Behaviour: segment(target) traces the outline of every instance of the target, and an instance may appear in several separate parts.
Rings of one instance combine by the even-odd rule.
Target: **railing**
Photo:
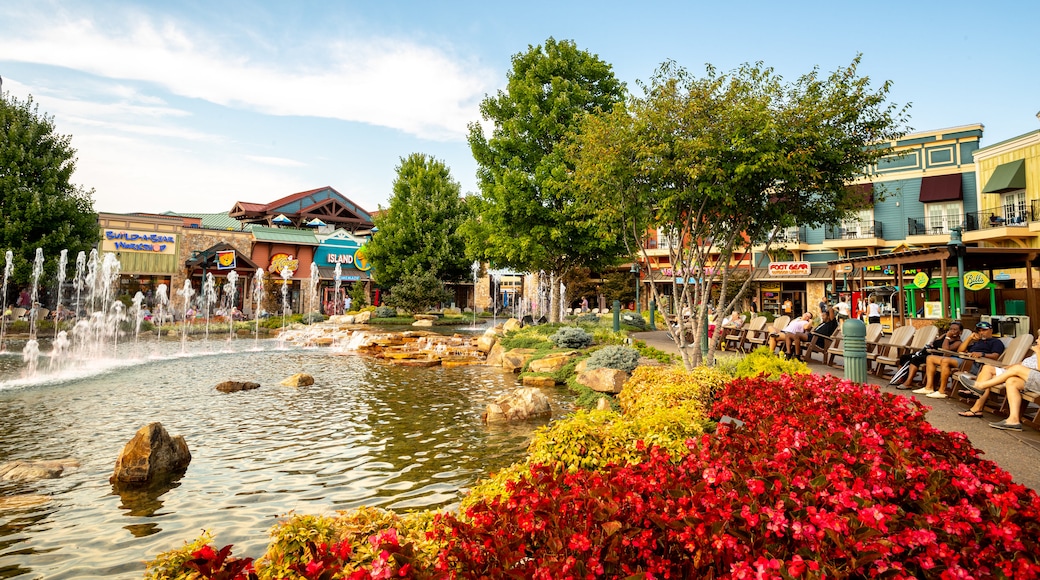
[[[795,226],[779,231],[773,239],[773,242],[781,244],[788,243],[807,243],[807,229],[803,226]]]
[[[1024,204],[1010,204],[996,210],[987,210],[965,213],[964,231],[974,231],[1000,227],[1026,227],[1030,221],[1034,221],[1036,215],[1032,206],[1027,209]]]
[[[965,222],[961,216],[948,214],[946,215],[938,215],[927,218],[923,217],[917,218],[908,218],[908,235],[948,235],[954,226],[963,226]]]
[[[881,221],[871,220],[859,222],[849,222],[838,225],[830,225],[825,227],[825,239],[830,240],[875,238],[883,238],[883,229]]]
[[[644,242],[644,248],[649,250],[660,249],[669,249],[675,245],[669,240],[661,240],[649,239]]]
[[[927,228],[925,227],[923,218],[908,218],[907,235],[913,236],[914,235],[927,235]]]

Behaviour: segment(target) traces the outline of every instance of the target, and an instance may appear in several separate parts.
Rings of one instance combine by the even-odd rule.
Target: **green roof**
[[[984,193],[1002,193],[1026,188],[1024,159],[1014,161],[999,165],[994,171],[982,191]]]
[[[227,213],[181,213],[169,211],[162,214],[173,216],[195,218],[201,219],[202,222],[201,227],[207,229],[232,230],[243,230],[242,222],[234,218],[229,217]]]
[[[312,245],[318,246],[320,244],[314,235],[313,231],[296,229],[284,228],[254,227],[250,229],[257,241],[272,242],[282,242],[295,244]]]

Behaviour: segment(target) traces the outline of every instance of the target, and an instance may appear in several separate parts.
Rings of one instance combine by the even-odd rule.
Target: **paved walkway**
[[[879,386],[882,391],[904,396],[917,397],[927,408],[927,419],[934,427],[949,432],[963,432],[974,446],[983,452],[983,457],[995,462],[1010,473],[1016,482],[1040,492],[1040,432],[1026,426],[1022,432],[1001,431],[988,426],[989,422],[997,421],[1003,418],[989,413],[983,418],[961,418],[957,413],[968,408],[965,403],[950,399],[933,399],[888,387],[888,380],[881,380],[869,374],[866,382]],[[678,349],[664,330],[630,334],[630,336],[662,351],[677,354]],[[828,367],[817,361],[808,365],[814,374],[843,376],[842,369]]]

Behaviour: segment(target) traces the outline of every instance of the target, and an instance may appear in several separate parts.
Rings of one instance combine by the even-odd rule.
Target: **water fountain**
[[[311,313],[320,312],[320,308],[318,292],[318,286],[320,282],[320,273],[316,264],[312,261],[310,271],[309,284],[308,301],[310,302],[310,306],[306,313]]]
[[[264,284],[264,269],[258,268],[253,278],[252,295],[254,303],[255,348],[259,350],[259,330],[260,322],[263,312],[263,301],[265,293]]]
[[[340,293],[342,272],[342,268],[341,264],[337,262],[334,271],[334,296],[333,300],[334,304],[333,308],[333,312],[328,314],[344,314],[347,312],[341,312],[340,308],[344,302],[340,297]]]
[[[182,331],[181,336],[182,352],[187,352],[187,340],[192,316],[190,314],[192,301],[195,291],[190,280],[186,279],[182,288],[178,293],[182,298],[183,302],[182,321]]]
[[[474,298],[471,307],[473,315],[473,326],[475,329],[477,325],[476,320],[477,316],[476,297],[480,267],[479,261],[474,261],[471,267],[473,275],[473,288]]]
[[[66,277],[66,272],[68,257],[68,249],[62,249],[59,256],[59,262],[56,274],[57,283],[56,286],[56,294],[54,315],[55,325],[55,338],[57,338],[60,326],[56,323],[63,317],[63,307],[62,302],[64,285]]]
[[[284,328],[286,324],[286,320],[291,313],[290,309],[289,294],[289,287],[292,274],[288,267],[283,267],[280,272],[282,280],[281,290],[282,304],[282,327]]]
[[[566,312],[566,286],[562,280],[559,283],[560,294],[559,307],[559,313],[560,315],[559,320],[561,321],[565,320]]]
[[[3,292],[2,305],[3,320],[0,323],[0,351],[6,352],[6,342],[4,338],[7,325],[12,321],[8,319],[7,307],[8,283],[12,272],[13,262],[13,252],[9,250],[5,252],[5,266],[4,270],[2,292]]]
[[[202,305],[202,310],[204,314],[205,322],[205,338],[208,342],[209,334],[209,325],[214,306],[217,300],[217,296],[215,278],[212,272],[207,272],[203,284],[201,297]]]
[[[226,301],[226,305],[225,309],[229,326],[228,344],[230,344],[235,338],[234,326],[235,320],[235,315],[237,311],[236,287],[238,276],[237,272],[233,270],[227,274],[227,282],[224,287]]]

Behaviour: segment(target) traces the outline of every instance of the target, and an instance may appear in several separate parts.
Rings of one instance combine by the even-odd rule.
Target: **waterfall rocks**
[[[517,348],[505,352],[502,357],[502,368],[513,373],[519,373],[527,362],[534,356],[535,349]]]
[[[572,360],[578,356],[578,352],[572,352],[550,355],[540,359],[532,361],[528,366],[528,372],[555,372],[560,370]]]
[[[353,324],[368,324],[372,315],[372,311],[362,311],[355,315],[354,314]]]
[[[516,390],[511,393],[500,398],[488,405],[486,411],[482,417],[484,423],[518,422],[538,418],[551,417],[551,410],[548,397],[537,388],[525,387]]]
[[[259,383],[252,382],[232,381],[228,380],[218,384],[215,388],[218,392],[228,393],[256,389],[260,387]]]
[[[0,479],[10,481],[29,481],[43,479],[52,479],[59,478],[67,469],[80,467],[79,462],[74,459],[67,458],[66,459],[39,461],[27,461],[21,460],[9,462],[0,466]]]
[[[526,387],[530,387],[547,388],[554,387],[556,383],[555,379],[551,376],[540,376],[528,375],[522,377],[522,384]]]
[[[293,387],[309,386],[314,384],[314,378],[310,375],[303,373],[297,373],[283,380],[280,384],[284,386]]]
[[[598,368],[593,370],[580,373],[576,379],[578,383],[598,392],[617,394],[621,392],[623,386],[629,377],[628,373],[620,370],[607,368]]]
[[[171,437],[161,424],[156,422],[140,428],[119,454],[110,481],[113,485],[134,486],[143,486],[162,481],[185,471],[191,460],[191,455],[183,436]]]
[[[521,322],[515,318],[511,318],[503,323],[502,330],[503,334],[504,333],[521,330],[522,326]]]
[[[498,342],[499,338],[493,329],[489,329],[477,339],[476,346],[479,351],[483,353],[489,353]]]

